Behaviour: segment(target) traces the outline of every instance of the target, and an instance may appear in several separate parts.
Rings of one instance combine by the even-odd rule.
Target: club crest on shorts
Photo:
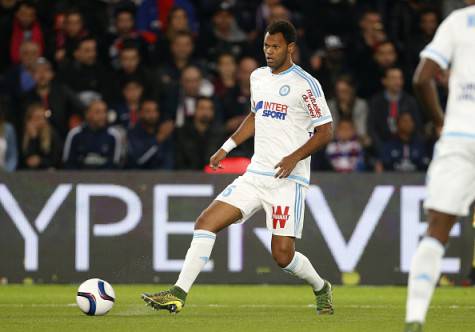
[[[290,89],[289,85],[285,85],[281,86],[279,90],[279,94],[282,96],[285,96],[289,94],[290,90]]]
[[[289,218],[289,206],[285,206],[283,210],[281,206],[272,206],[272,211],[273,229],[281,228],[285,228],[286,223]]]

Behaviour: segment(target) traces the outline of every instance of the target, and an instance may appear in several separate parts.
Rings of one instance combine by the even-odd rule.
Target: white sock
[[[193,239],[187,252],[181,272],[175,285],[179,287],[188,293],[195,280],[202,269],[208,261],[216,238],[216,234],[205,230],[195,230],[193,234]]]
[[[412,260],[408,281],[408,295],[406,309],[406,322],[419,322],[423,323],[436,285],[440,276],[441,262],[445,250],[443,245],[437,240],[431,237],[425,237],[420,243]]]
[[[307,257],[302,254],[296,251],[291,262],[283,270],[304,280],[312,286],[315,291],[318,291],[322,289],[324,285],[324,281],[318,274]]]

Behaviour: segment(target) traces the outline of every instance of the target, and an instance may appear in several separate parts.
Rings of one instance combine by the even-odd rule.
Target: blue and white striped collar
[[[296,68],[297,66],[296,64],[292,63],[292,64],[289,68],[284,71],[281,72],[277,74],[273,74],[272,71],[273,70],[269,67],[268,67],[271,74],[274,75],[284,75],[290,72]]]

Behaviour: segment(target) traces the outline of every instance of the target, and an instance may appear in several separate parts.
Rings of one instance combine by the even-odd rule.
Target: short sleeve
[[[454,49],[454,41],[455,37],[454,32],[453,25],[456,21],[454,19],[454,14],[452,14],[443,21],[438,28],[436,33],[433,39],[423,50],[420,54],[420,58],[428,58],[434,61],[443,69],[447,69],[451,61]]]
[[[303,86],[303,89],[301,97],[302,105],[307,111],[311,121],[312,128],[314,128],[327,123],[332,122],[332,118],[331,113],[328,106],[322,89],[318,81],[312,77],[307,77]]]

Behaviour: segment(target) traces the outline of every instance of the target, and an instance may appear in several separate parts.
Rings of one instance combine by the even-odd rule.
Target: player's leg
[[[428,210],[428,226],[427,235],[420,243],[412,260],[408,281],[408,294],[406,312],[407,331],[420,331],[426,316],[428,309],[435,287],[440,276],[441,263],[449,236],[450,231],[456,221],[456,216],[433,210]]]
[[[322,279],[306,256],[299,252],[295,251],[295,237],[273,235],[271,245],[272,251],[272,255],[277,264],[286,272],[299,278],[307,282],[312,288],[317,300],[317,314],[332,314],[334,311],[332,298],[331,285],[329,282]]]
[[[467,153],[471,149],[460,145],[455,145],[440,141],[436,147],[436,155],[428,171],[428,182],[427,197],[424,206],[428,212],[428,228],[427,233],[420,243],[412,260],[408,281],[408,294],[406,312],[406,331],[421,331],[429,306],[432,296],[440,275],[441,264],[450,231],[456,221],[456,216],[463,216],[468,214],[469,207],[474,198],[475,178],[473,156]]]
[[[201,214],[196,221],[192,241],[185,257],[183,266],[176,283],[171,289],[154,294],[143,294],[142,297],[146,303],[151,305],[154,309],[166,309],[172,312],[179,312],[184,305],[187,294],[192,286],[198,275],[208,261],[216,238],[216,233],[241,219],[248,219],[260,206],[260,202],[254,192],[252,184],[243,177],[239,177],[218,196]]]
[[[216,233],[234,223],[242,218],[242,214],[240,209],[227,203],[215,200],[211,203],[209,207],[203,211],[196,221],[192,241],[185,257],[184,263],[175,286],[187,293],[188,293],[195,280],[209,259],[216,237]]]
[[[286,272],[306,281],[312,288],[317,298],[317,313],[321,314],[326,313],[333,313],[331,284],[321,278],[307,257],[299,252],[295,251],[295,237],[300,238],[302,230],[306,188],[296,183],[286,180],[275,180],[281,183],[265,197],[264,204],[267,220],[267,228],[273,232],[271,245],[272,255],[277,264]]]
[[[171,312],[180,312],[185,303],[187,294],[200,272],[208,261],[216,239],[216,233],[242,218],[241,210],[229,204],[215,200],[201,214],[197,219],[195,225],[195,229],[191,243],[184,260],[183,266],[176,283],[171,289],[154,294],[150,294],[146,293],[142,295],[143,300],[155,309],[165,309]]]

